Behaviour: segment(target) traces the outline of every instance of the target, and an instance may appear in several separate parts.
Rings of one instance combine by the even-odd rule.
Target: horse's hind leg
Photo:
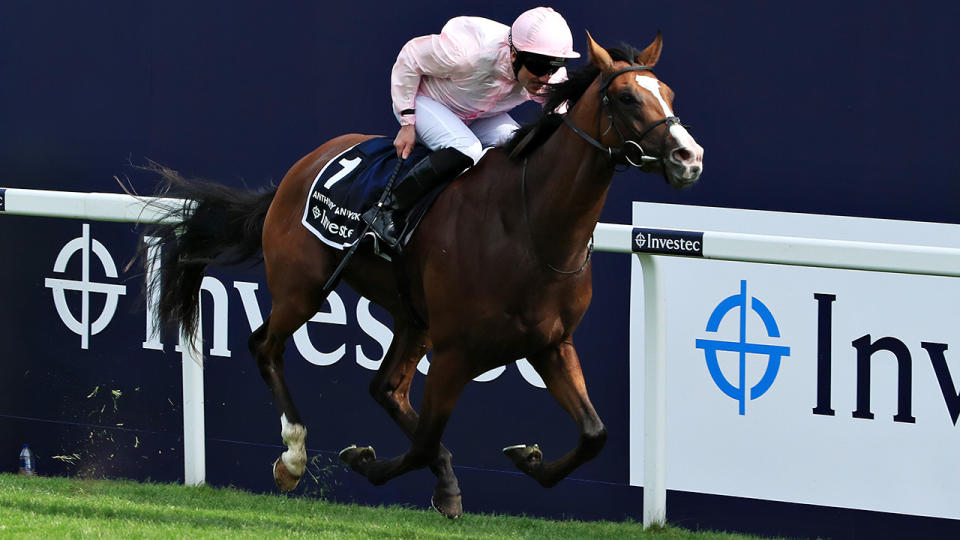
[[[274,253],[265,251],[268,282],[274,300],[271,313],[263,325],[252,334],[248,343],[250,350],[256,361],[261,375],[270,390],[281,417],[281,438],[288,448],[274,464],[274,477],[279,489],[286,492],[295,488],[306,467],[306,452],[305,445],[306,429],[294,402],[283,373],[285,344],[295,330],[308,321],[322,306],[325,299],[319,292],[332,264],[329,257],[321,249],[315,249],[311,254],[309,269],[302,261],[281,259]]]
[[[551,487],[571,473],[574,469],[593,458],[603,449],[607,436],[606,430],[589,399],[578,358],[572,341],[564,341],[554,348],[532,356],[529,360],[543,380],[551,394],[574,419],[579,429],[579,439],[576,447],[560,459],[550,462],[543,462],[540,450],[535,446],[519,445],[505,448],[504,452],[520,470],[528,474],[545,487]]]
[[[292,397],[283,375],[283,355],[286,339],[290,335],[270,329],[275,319],[272,315],[253,333],[248,341],[249,348],[257,363],[261,376],[271,391],[274,402],[281,415],[281,438],[288,448],[273,465],[274,478],[278,488],[282,491],[289,491],[295,488],[306,467],[306,454],[305,445],[306,429],[293,401]]]
[[[424,331],[399,318],[395,318],[395,327],[394,338],[380,367],[370,384],[370,391],[375,400],[383,407],[408,438],[413,439],[420,418],[409,402],[409,390],[420,358],[430,349],[431,345]],[[430,469],[438,479],[431,502],[435,509],[445,516],[451,518],[459,518],[462,514],[462,501],[458,481],[452,469],[452,455],[441,443],[437,457],[430,465]]]

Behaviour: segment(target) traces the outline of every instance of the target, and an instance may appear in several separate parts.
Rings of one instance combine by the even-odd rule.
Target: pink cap
[[[580,54],[573,50],[573,41],[571,32],[566,22],[562,16],[551,8],[545,7],[537,7],[521,14],[512,25],[511,36],[513,46],[519,51],[554,57],[569,58],[579,58]]]

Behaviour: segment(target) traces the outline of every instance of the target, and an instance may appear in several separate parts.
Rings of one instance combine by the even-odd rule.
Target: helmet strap
[[[512,62],[512,66],[515,77],[515,80],[519,80],[518,78],[519,70],[521,69],[522,65],[520,61],[520,56],[519,52],[515,47],[512,40],[512,28],[508,33],[508,41],[509,47],[513,57]]]

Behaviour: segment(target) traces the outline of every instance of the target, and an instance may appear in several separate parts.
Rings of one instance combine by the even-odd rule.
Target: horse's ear
[[[602,72],[608,72],[613,70],[613,61],[609,54],[605,49],[595,42],[589,32],[590,31],[586,31],[587,36],[589,60],[591,64],[601,69]]]
[[[660,56],[662,48],[662,33],[658,30],[657,34],[653,42],[636,57],[635,60],[638,64],[653,67],[657,62]]]

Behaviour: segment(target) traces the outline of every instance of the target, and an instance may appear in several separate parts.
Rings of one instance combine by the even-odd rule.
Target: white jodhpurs
[[[509,138],[520,125],[506,113],[501,113],[491,117],[475,120],[468,125],[445,106],[430,98],[422,95],[417,95],[415,100],[416,114],[416,123],[415,128],[418,140],[433,151],[443,148],[455,148],[471,159],[475,165],[482,155],[485,147],[498,146]]]

